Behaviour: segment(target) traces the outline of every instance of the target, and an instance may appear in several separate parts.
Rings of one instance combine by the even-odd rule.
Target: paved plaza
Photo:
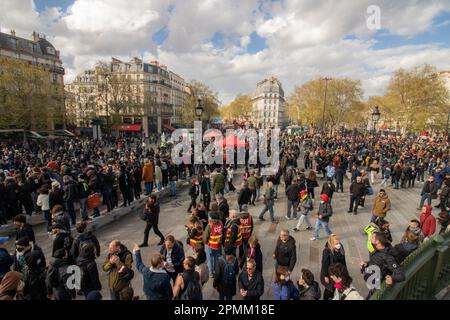
[[[287,205],[283,183],[279,186],[278,198],[274,208],[275,216],[279,223],[262,222],[257,219],[263,207],[262,199],[256,202],[256,206],[250,206],[250,212],[254,218],[255,228],[254,233],[259,239],[264,259],[264,271],[265,291],[262,299],[273,299],[274,266],[275,262],[272,258],[278,235],[282,229],[289,229],[292,236],[296,239],[297,251],[297,262],[292,276],[294,280],[298,279],[301,268],[309,268],[319,281],[322,253],[327,237],[325,231],[321,230],[321,239],[317,241],[310,241],[313,231],[306,231],[304,223],[301,231],[297,232],[292,231],[298,221],[286,220]],[[360,262],[368,260],[368,253],[366,245],[367,236],[361,230],[369,223],[371,216],[371,209],[375,196],[367,196],[365,208],[360,208],[356,216],[347,212],[349,204],[349,190],[350,180],[344,179],[344,193],[335,193],[332,202],[334,213],[330,221],[330,229],[340,237],[345,249],[347,265],[355,287],[364,297],[368,291],[359,268]],[[101,268],[108,251],[108,245],[111,240],[117,239],[123,242],[131,252],[135,243],[142,243],[145,224],[139,217],[138,209],[122,218],[102,228],[95,233],[101,244],[102,254],[97,260],[98,267],[103,288],[102,293],[105,298],[109,300],[109,291],[107,285],[107,275]],[[389,184],[386,189],[392,205],[391,211],[387,214],[387,219],[391,224],[391,230],[394,244],[398,243],[410,219],[418,218],[420,212],[416,210],[419,203],[422,183],[416,183],[415,188],[394,190]],[[184,227],[189,217],[186,211],[190,201],[188,194],[188,189],[185,187],[179,191],[176,199],[166,198],[162,199],[159,228],[166,235],[171,234],[184,243],[187,256],[193,252],[185,242],[187,234]],[[35,227],[37,242],[43,249],[46,256],[51,258],[52,238],[46,233],[43,224]],[[159,238],[150,231],[149,247],[141,249],[144,261],[148,266],[150,255],[160,250],[158,244]],[[143,278],[137,271],[132,283],[135,294],[143,298]],[[218,299],[218,294],[212,287],[212,279],[205,285],[204,294],[204,299]],[[237,192],[225,194],[231,208],[236,207]],[[233,183],[239,190],[239,186],[242,181],[242,171],[238,170]],[[320,187],[316,189],[316,211],[318,206],[317,198],[324,180],[319,180]],[[380,175],[378,175],[374,187],[375,193],[379,190]],[[310,219],[313,226],[316,220],[315,215],[311,215]],[[13,246],[11,241],[11,251]]]

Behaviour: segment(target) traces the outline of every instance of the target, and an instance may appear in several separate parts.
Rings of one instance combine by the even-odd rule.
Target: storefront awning
[[[177,129],[172,126],[168,124],[164,124],[164,126],[163,124],[164,128],[168,129],[171,133],[172,132],[176,130]]]
[[[121,131],[138,132],[142,131],[142,126],[140,125],[113,125],[112,128],[112,130]]]

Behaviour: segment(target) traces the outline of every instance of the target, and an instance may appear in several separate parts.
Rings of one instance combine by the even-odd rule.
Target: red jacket
[[[427,208],[426,212],[421,214],[420,219],[421,224],[422,226],[422,230],[425,236],[428,237],[432,236],[435,233],[436,229],[436,221],[435,217],[431,214],[432,207],[428,205],[424,206]]]

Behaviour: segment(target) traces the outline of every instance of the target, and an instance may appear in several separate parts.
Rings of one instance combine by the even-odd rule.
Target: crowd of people
[[[360,300],[364,299],[352,284],[353,280],[347,268],[346,252],[339,236],[330,229],[334,193],[349,191],[349,214],[358,214],[358,209],[365,206],[366,197],[374,195],[371,219],[364,228],[367,238],[368,261],[361,261],[361,272],[365,280],[369,279],[371,266],[380,267],[382,281],[389,285],[406,280],[400,264],[434,234],[440,224],[440,233],[448,232],[450,199],[450,168],[447,142],[443,139],[348,135],[329,137],[317,135],[293,135],[284,133],[281,138],[280,166],[275,174],[266,177],[261,174],[261,166],[244,166],[241,187],[233,186],[237,165],[202,167],[173,163],[169,157],[171,147],[149,148],[139,140],[117,140],[110,138],[103,141],[63,140],[47,145],[33,145],[27,150],[20,144],[3,144],[0,166],[0,216],[3,224],[12,219],[16,227],[15,253],[11,256],[4,246],[8,238],[0,238],[0,299],[46,299],[69,300],[81,295],[90,300],[101,299],[101,285],[96,260],[100,255],[100,247],[95,235],[87,231],[88,210],[92,210],[93,218],[100,215],[98,198],[109,212],[119,205],[119,191],[125,207],[143,194],[148,197],[140,218],[145,222],[144,241],[130,250],[119,240],[112,240],[101,271],[107,273],[111,300],[136,299],[131,283],[135,275],[133,267],[142,274],[145,298],[153,300],[203,300],[205,283],[211,281],[221,300],[230,300],[237,297],[244,300],[258,300],[264,295],[263,254],[259,240],[254,233],[254,219],[265,222],[264,216],[268,211],[271,223],[279,222],[274,206],[278,199],[286,197],[286,220],[298,219],[294,230],[282,229],[273,251],[274,269],[273,298],[279,300]],[[173,235],[164,235],[159,228],[160,202],[153,189],[170,188],[170,196],[176,196],[176,180],[190,178],[188,218],[186,227],[187,240],[183,243]],[[394,245],[389,228],[388,217],[391,205],[387,190],[389,180],[393,189],[413,188],[417,182],[424,182],[418,200],[419,218],[410,221],[400,242]],[[320,239],[320,230],[324,229],[328,238],[322,253],[319,279],[315,279],[313,271],[302,267],[299,279],[290,278],[297,264],[297,243],[291,232],[298,232],[304,224],[311,233],[311,242]],[[36,241],[33,229],[25,216],[43,214],[53,238],[52,256],[48,261]],[[161,250],[152,254],[146,266],[141,256],[141,247],[147,247],[151,228],[160,239]],[[73,264],[82,270],[81,288],[77,291],[66,286]],[[262,198],[264,206],[258,216],[250,214],[250,209]],[[236,204],[228,203],[228,192],[237,193]],[[440,211],[436,219],[431,202],[440,199],[434,206]],[[315,191],[319,186],[321,173],[323,182],[318,198]],[[71,228],[76,226],[77,235],[73,237]],[[279,185],[284,185],[284,196],[280,191]],[[366,298],[370,298],[376,290],[372,289]],[[378,186],[375,177],[382,177]],[[345,186],[347,173],[350,183]],[[82,221],[77,221],[77,210]]]

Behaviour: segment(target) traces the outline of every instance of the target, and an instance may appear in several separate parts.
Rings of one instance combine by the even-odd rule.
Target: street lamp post
[[[372,121],[373,129],[372,127],[373,133],[374,136],[376,132],[376,126],[379,120],[381,115],[378,106],[374,106],[371,116],[372,116]]]
[[[203,102],[201,98],[198,98],[197,101],[197,105],[195,109],[195,114],[198,121],[201,121],[201,117],[203,113]]]
[[[325,112],[327,96],[328,81],[333,80],[330,78],[326,77],[322,80],[325,80],[325,90],[324,103],[323,108],[322,119],[321,132],[323,136],[324,130],[325,116]]]

